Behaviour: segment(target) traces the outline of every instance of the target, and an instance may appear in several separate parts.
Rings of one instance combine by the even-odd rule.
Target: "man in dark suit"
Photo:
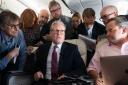
[[[68,43],[64,42],[65,36],[65,27],[63,23],[64,22],[58,21],[54,21],[51,26],[50,31],[50,35],[52,42],[50,43],[42,44],[44,45],[40,46],[37,52],[37,60],[36,64],[35,69],[34,79],[37,81],[35,85],[37,85],[38,82],[39,84],[39,85],[43,83],[44,84],[44,81],[40,81],[40,79],[47,79],[52,80],[61,79],[63,78],[65,74],[74,74],[79,76],[85,74],[85,65],[82,59],[78,50],[78,47],[75,45]],[[56,57],[57,55],[57,68],[52,69],[53,65],[52,61],[54,60],[53,57],[54,48],[56,45],[56,49],[55,50],[57,54]],[[56,70],[57,76],[57,77],[53,79],[52,70]],[[46,82],[45,84],[46,85]]]

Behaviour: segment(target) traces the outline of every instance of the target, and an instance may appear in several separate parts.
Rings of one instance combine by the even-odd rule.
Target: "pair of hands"
[[[103,82],[102,78],[97,78],[96,80],[96,84],[94,85],[103,85]]]
[[[93,79],[95,80],[95,85],[103,85],[103,79],[101,71],[98,75],[98,72],[95,70],[90,70],[88,73],[92,78]]]
[[[39,47],[29,46],[27,48],[27,54],[29,54],[29,55],[33,53],[35,53],[38,48]]]
[[[13,49],[5,56],[10,60],[14,57],[17,57],[19,54],[19,48],[18,47]]]
[[[42,72],[40,71],[39,71],[35,73],[34,76],[34,80],[37,81],[40,79],[44,79],[44,76]],[[64,74],[59,77],[58,76],[58,80],[62,79],[66,76]]]
[[[101,71],[97,76],[96,80],[96,84],[94,85],[103,85],[103,79]]]

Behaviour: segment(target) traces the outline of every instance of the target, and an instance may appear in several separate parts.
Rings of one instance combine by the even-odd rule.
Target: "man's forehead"
[[[106,24],[107,27],[112,27],[110,26],[116,25],[116,22],[113,20],[111,21]]]
[[[104,10],[101,14],[101,15],[105,15],[115,12],[114,10],[111,10],[107,9],[109,10]]]
[[[50,10],[53,10],[61,6],[57,5],[55,5],[51,7]]]
[[[55,27],[65,27],[61,24],[58,23],[53,26]]]
[[[47,13],[44,13],[40,14],[40,16],[48,16],[48,14]]]
[[[19,24],[19,20],[18,19],[14,21],[11,20],[7,22],[9,23],[5,23],[7,24]]]
[[[65,29],[65,27],[61,24],[55,24],[53,28],[56,29]]]

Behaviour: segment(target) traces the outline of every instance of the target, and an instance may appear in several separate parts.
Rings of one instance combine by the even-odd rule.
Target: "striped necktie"
[[[57,56],[57,52],[56,51],[57,45],[55,45],[53,49],[52,55],[51,66],[51,79],[54,80],[58,78],[58,69]]]

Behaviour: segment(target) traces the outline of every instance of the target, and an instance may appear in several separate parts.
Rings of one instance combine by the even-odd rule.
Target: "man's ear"
[[[128,27],[123,27],[123,33],[128,33]]]

